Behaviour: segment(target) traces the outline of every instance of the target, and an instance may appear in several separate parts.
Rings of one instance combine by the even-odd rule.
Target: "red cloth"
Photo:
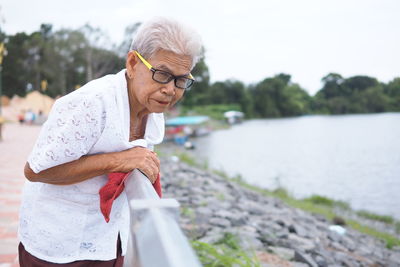
[[[100,208],[103,215],[107,223],[108,223],[110,219],[109,217],[111,210],[113,202],[121,193],[124,189],[124,182],[130,173],[123,173],[119,172],[117,173],[112,173],[108,174],[108,182],[99,190],[100,198]],[[159,173],[156,180],[153,184],[153,186],[160,198],[162,197],[162,193],[160,179],[160,175]]]

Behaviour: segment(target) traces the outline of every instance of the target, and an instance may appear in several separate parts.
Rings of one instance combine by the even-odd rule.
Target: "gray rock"
[[[373,251],[373,247],[370,247],[366,245],[361,244],[361,242],[358,244],[357,251],[359,254],[368,258],[372,253]]]
[[[306,254],[302,252],[300,252],[296,250],[295,253],[294,260],[297,261],[307,264],[311,267],[318,267],[317,263],[313,260],[311,256]]]
[[[290,233],[288,237],[289,241],[293,242],[294,244],[300,247],[305,251],[310,251],[314,249],[315,247],[315,245],[313,241],[302,237],[296,236],[298,235],[292,234]]]
[[[278,237],[280,239],[288,239],[289,237],[289,233],[285,231],[280,231],[276,233],[276,237]]]
[[[275,220],[275,223],[282,227],[286,227],[287,225],[285,222],[285,220],[281,218],[279,218]]]
[[[208,230],[210,230],[210,226],[205,224],[195,224],[197,225],[189,224],[183,224],[181,227],[185,234],[187,236],[191,239],[197,239],[201,238],[205,236]]]
[[[229,220],[222,218],[211,218],[209,221],[210,224],[212,225],[219,226],[225,228],[227,228],[231,226],[231,222]]]
[[[188,192],[189,191],[191,195],[203,194],[204,190],[200,187],[195,187],[191,186],[188,188]]]
[[[399,252],[400,252],[400,246],[394,246],[393,248],[392,246],[392,251]]]
[[[372,253],[372,255],[373,255],[378,259],[384,259],[385,257],[385,256],[382,250],[377,247],[377,248],[374,249]]]
[[[315,261],[319,267],[324,267],[328,266],[327,260],[321,256],[319,255],[318,254],[315,258]]]
[[[339,234],[333,231],[329,231],[328,234],[328,238],[333,241],[336,242],[340,242],[342,240],[342,236]]]
[[[216,211],[214,215],[217,217],[225,218],[229,218],[232,217],[232,212],[225,210],[219,210],[217,211]]]
[[[265,247],[263,243],[255,236],[253,235],[248,235],[242,234],[240,235],[239,236],[239,244],[244,250],[248,251],[252,251],[260,249],[262,249]]]
[[[341,265],[346,267],[359,266],[359,264],[349,256],[350,255],[340,251],[336,251],[335,254],[335,261],[341,264]]]
[[[229,231],[236,233],[242,246],[252,249],[257,248],[261,251],[265,250],[266,246],[278,247],[278,250],[289,251],[291,256],[295,249],[299,260],[291,258],[282,255],[281,251],[275,253],[292,260],[292,266],[321,266],[325,267],[344,266],[400,266],[400,247],[389,251],[383,242],[372,237],[360,233],[348,227],[346,234],[342,236],[328,230],[330,223],[322,215],[311,215],[304,211],[289,207],[280,200],[270,197],[266,197],[225,180],[218,176],[182,163],[162,162],[164,196],[178,199],[184,207],[193,210],[193,214],[188,211],[180,218],[182,228],[189,238],[199,238],[202,242],[212,243],[221,239],[224,232]]]
[[[393,264],[398,264],[399,267],[400,265],[400,253],[398,252],[392,252],[389,257],[390,262]]]
[[[294,262],[290,262],[291,266],[294,267],[308,267],[309,265],[305,263],[296,261],[292,261]]]
[[[292,249],[281,247],[276,247],[272,246],[267,248],[269,249],[269,250],[280,257],[281,258],[289,261],[294,259],[295,251]]]
[[[296,224],[292,224],[291,226],[290,224],[288,228],[289,232],[294,233],[302,237],[311,237],[311,236],[307,230],[303,227],[300,225]]]
[[[244,215],[242,215],[238,213],[234,213],[229,219],[231,222],[232,226],[236,227],[239,226],[245,225],[248,221],[248,217]]]
[[[354,241],[348,237],[347,236],[343,236],[341,240],[341,244],[342,244],[350,251],[354,251],[356,249],[356,245]]]
[[[212,211],[209,207],[205,207],[201,206],[201,207],[196,208],[196,214],[199,214],[211,216],[213,212]]]
[[[339,243],[337,242],[331,242],[330,245],[330,247],[336,250],[341,251],[347,251],[346,247],[345,247]]]
[[[274,233],[269,231],[268,229],[264,229],[264,230],[257,232],[259,233],[259,237],[258,238],[264,243],[268,245],[275,246],[277,244],[278,238]]]
[[[223,238],[224,236],[224,232],[216,229],[211,229],[213,230],[208,231],[205,236],[199,239],[200,242],[208,243],[209,244],[213,244],[217,242]]]

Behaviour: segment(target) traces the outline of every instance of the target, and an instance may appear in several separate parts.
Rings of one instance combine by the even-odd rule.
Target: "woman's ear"
[[[133,51],[129,51],[127,56],[126,63],[126,71],[128,78],[132,79],[134,71],[138,62],[138,58],[135,52]]]

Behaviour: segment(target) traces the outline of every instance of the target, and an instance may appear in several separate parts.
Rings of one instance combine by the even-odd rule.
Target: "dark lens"
[[[193,84],[193,80],[187,78],[181,77],[176,80],[176,85],[178,88],[185,89],[189,87]]]
[[[163,83],[167,83],[171,81],[173,77],[172,76],[170,73],[158,70],[156,70],[153,75],[153,79],[157,81],[158,82]]]

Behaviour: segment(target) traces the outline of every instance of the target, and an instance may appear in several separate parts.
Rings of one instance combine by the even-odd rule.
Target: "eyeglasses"
[[[168,72],[161,70],[156,69],[148,62],[136,51],[134,51],[140,59],[149,70],[153,72],[152,78],[155,81],[162,84],[166,84],[173,80],[176,87],[182,89],[187,89],[193,85],[194,81],[195,81],[193,76],[189,73],[188,75],[176,76]]]

